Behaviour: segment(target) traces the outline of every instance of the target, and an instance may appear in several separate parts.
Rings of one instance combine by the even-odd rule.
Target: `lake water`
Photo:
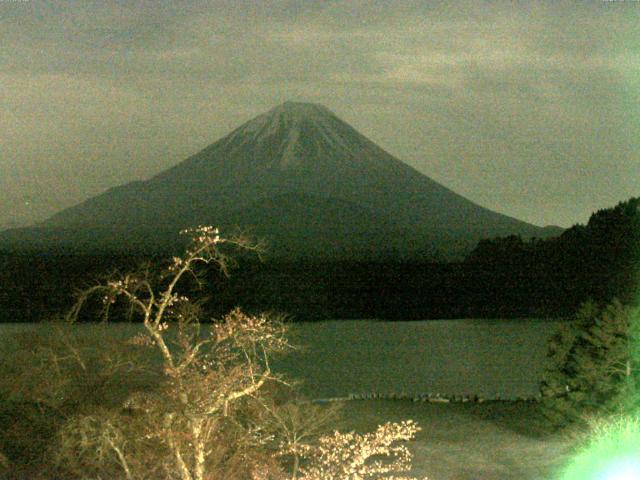
[[[536,395],[545,363],[546,342],[562,322],[557,320],[537,319],[462,319],[401,322],[386,322],[362,320],[342,320],[291,324],[289,337],[292,344],[303,347],[273,362],[273,369],[303,381],[301,391],[311,398],[341,397],[353,393],[407,394],[412,395],[435,393],[450,395],[475,394],[490,398],[511,398]],[[12,333],[35,327],[28,324],[0,324],[0,341]],[[138,329],[140,325],[112,324],[114,335],[124,335]]]

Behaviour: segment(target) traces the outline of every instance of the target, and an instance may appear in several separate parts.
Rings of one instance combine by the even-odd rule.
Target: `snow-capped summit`
[[[241,149],[247,145],[274,151],[275,155],[259,155],[263,160],[268,157],[274,167],[287,168],[316,160],[319,155],[326,160],[328,154],[334,153],[356,155],[362,143],[362,138],[348,125],[327,108],[319,104],[287,101],[237,128],[225,140],[226,145],[234,149]]]
[[[339,120],[331,111],[322,105],[313,103],[287,101],[260,115],[243,125],[238,131],[245,133],[255,133],[259,135],[268,135],[270,130],[275,126],[281,126],[285,128],[295,128],[304,123],[312,123],[318,125],[325,125],[330,129],[332,128],[331,121]]]
[[[350,134],[348,125],[341,121],[327,108],[318,104],[287,101],[243,125],[229,136],[230,141],[241,139],[246,142],[256,142],[260,144],[272,145],[275,141],[281,144],[279,165],[284,168],[289,166],[301,164],[304,160],[303,155],[308,153],[305,149],[305,139],[314,138],[316,144],[314,150],[321,151],[350,150],[349,139]]]

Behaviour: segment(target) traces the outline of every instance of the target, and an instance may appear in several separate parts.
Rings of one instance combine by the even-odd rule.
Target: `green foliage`
[[[557,426],[583,420],[590,415],[628,412],[640,404],[640,334],[640,310],[615,301],[601,309],[592,302],[584,303],[572,323],[564,326],[549,341],[547,356],[549,360],[540,388],[545,412],[549,420]]]
[[[600,210],[592,214],[586,225],[576,225],[563,232],[560,236],[546,239],[525,239],[515,236],[482,240],[466,259],[466,265],[478,265],[488,273],[488,282],[500,296],[501,304],[510,298],[501,292],[509,292],[517,296],[516,303],[529,304],[553,315],[572,312],[582,303],[590,298],[602,304],[608,303],[619,297],[625,304],[638,300],[640,279],[640,198],[632,198],[613,207]]]
[[[622,480],[639,478],[640,472],[640,416],[636,415],[616,415],[605,418],[599,417],[589,421],[589,429],[580,439],[579,447],[574,456],[568,463],[562,472],[560,480]]]

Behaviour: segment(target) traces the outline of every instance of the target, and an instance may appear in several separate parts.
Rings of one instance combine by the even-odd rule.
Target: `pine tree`
[[[547,355],[549,362],[540,387],[545,415],[556,426],[583,420],[590,415],[632,412],[640,405],[640,309],[621,304],[617,299],[602,309],[591,302],[584,303],[572,323],[564,326],[550,339]]]

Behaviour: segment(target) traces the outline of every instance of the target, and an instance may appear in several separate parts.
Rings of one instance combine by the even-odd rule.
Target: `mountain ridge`
[[[288,204],[276,214],[289,216],[282,221],[311,227],[309,222],[298,222],[301,216],[315,215],[320,223],[318,230],[335,228],[336,222],[341,222],[340,207],[363,212],[362,216],[370,219],[367,229],[362,223],[359,235],[382,241],[385,237],[376,233],[379,228],[388,228],[387,239],[400,235],[407,237],[406,252],[420,250],[415,244],[420,237],[442,249],[451,243],[462,242],[470,250],[480,238],[499,235],[550,236],[548,230],[484,208],[454,192],[394,157],[320,104],[285,102],[241,125],[222,138],[176,165],[146,180],[121,185],[56,214],[37,225],[37,229],[53,228],[68,232],[69,244],[79,230],[111,228],[115,231],[142,230],[176,230],[202,223],[230,225],[235,217],[246,223],[240,226],[272,225],[268,218],[278,210],[271,199],[297,194],[300,205]],[[329,243],[349,252],[350,230],[341,225],[339,236]],[[301,228],[298,232],[290,230],[289,241],[308,236]],[[319,214],[318,206],[323,202],[334,218]],[[257,228],[257,235],[274,234]],[[19,229],[28,238],[30,229]],[[288,242],[281,235],[277,243]],[[263,206],[268,204],[272,206],[271,212]]]

